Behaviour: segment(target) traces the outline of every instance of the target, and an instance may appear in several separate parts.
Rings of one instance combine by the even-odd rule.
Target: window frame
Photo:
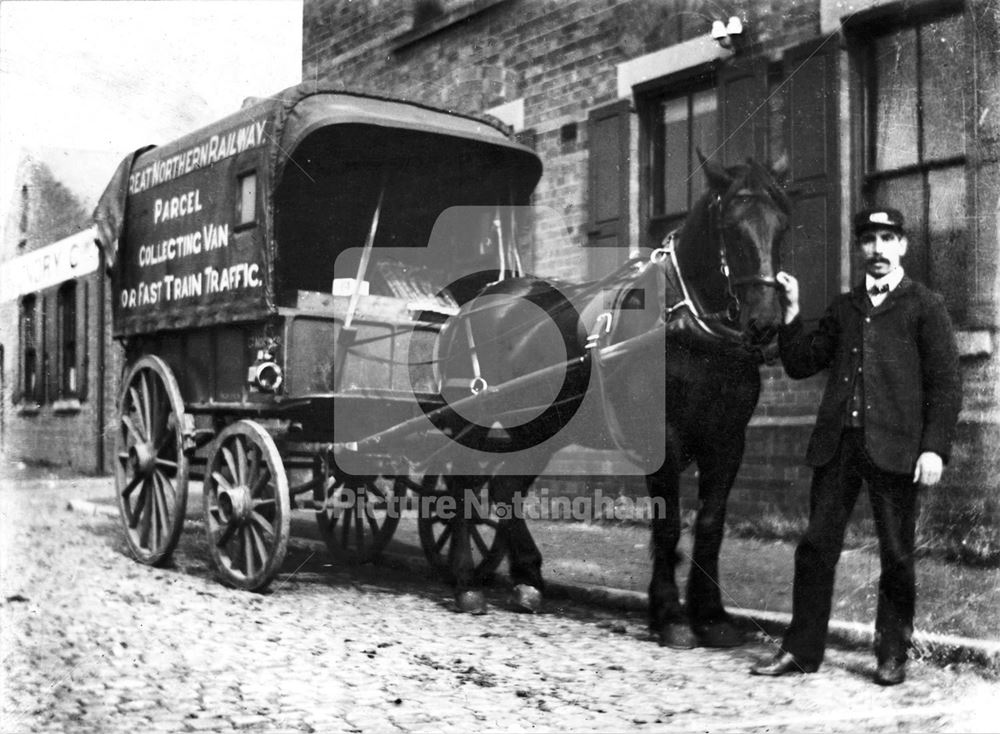
[[[80,290],[76,280],[67,280],[58,287],[56,302],[56,312],[58,395],[60,399],[78,398],[80,391],[79,345],[78,322],[78,294]]]
[[[18,302],[19,344],[19,358],[17,402],[36,407],[41,402],[39,394],[40,380],[39,340],[38,336],[39,328],[38,320],[39,314],[39,293],[30,293],[22,296]],[[30,303],[30,315],[28,305]]]
[[[927,122],[923,100],[926,93],[924,69],[933,62],[924,47],[923,29],[932,24],[952,19],[959,21],[964,40],[971,39],[970,21],[961,2],[947,2],[911,11],[865,18],[865,23],[851,28],[851,57],[858,88],[856,99],[862,114],[855,131],[857,176],[856,181],[857,209],[889,203],[880,199],[880,192],[893,183],[917,178],[915,186],[919,191],[919,211],[903,213],[918,229],[908,228],[909,252],[904,261],[908,274],[945,295],[953,319],[960,325],[967,321],[971,304],[967,292],[949,287],[950,282],[938,282],[934,265],[934,239],[931,232],[932,189],[931,180],[938,172],[953,171],[961,178],[964,189],[961,194],[965,204],[960,219],[967,222],[960,236],[963,247],[957,268],[960,280],[965,258],[972,258],[975,248],[975,228],[970,225],[975,215],[974,157],[971,153],[975,145],[975,95],[966,96],[963,110],[965,147],[962,152],[929,159],[926,152]],[[890,37],[903,31],[914,32],[914,73],[918,96],[913,110],[916,120],[916,161],[879,169],[877,158],[880,91],[876,56],[878,40]],[[970,74],[975,62],[966,55],[959,55],[959,61]]]

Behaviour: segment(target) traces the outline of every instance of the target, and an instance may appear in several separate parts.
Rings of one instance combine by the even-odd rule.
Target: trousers
[[[915,528],[918,511],[918,490],[911,475],[886,472],[873,464],[865,451],[863,429],[844,429],[835,456],[826,464],[814,470],[810,494],[810,511],[808,527],[795,552],[792,620],[784,636],[782,648],[804,663],[819,665],[824,656],[833,596],[836,566],[842,550],[845,531],[863,482],[867,484],[879,544],[881,565],[875,626],[875,654],[879,661],[905,661],[912,634],[916,592],[914,553]]]

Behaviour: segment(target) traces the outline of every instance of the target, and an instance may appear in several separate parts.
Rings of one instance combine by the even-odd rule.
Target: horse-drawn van
[[[525,205],[542,172],[537,155],[509,138],[500,124],[409,103],[306,85],[245,105],[239,112],[164,146],[141,149],[121,163],[96,212],[113,288],[114,335],[124,345],[126,362],[115,427],[117,497],[129,548],[139,562],[164,563],[176,546],[184,519],[189,477],[203,478],[206,526],[216,567],[225,582],[252,590],[265,586],[281,566],[288,538],[290,506],[298,494],[312,493],[323,535],[334,550],[370,558],[390,537],[399,515],[386,511],[388,498],[409,488],[433,492],[431,477],[415,479],[401,467],[397,448],[367,453],[364,477],[337,471],[332,443],[348,443],[434,410],[440,403],[431,357],[442,324],[461,302],[497,273],[498,254],[516,259],[516,222],[495,214]],[[423,531],[431,556],[446,564],[448,538],[438,542],[442,528]],[[447,210],[469,212],[474,220],[441,224],[438,217]]]

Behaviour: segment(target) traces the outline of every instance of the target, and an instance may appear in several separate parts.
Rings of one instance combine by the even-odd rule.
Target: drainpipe
[[[105,442],[104,438],[105,424],[105,377],[107,373],[105,361],[106,357],[105,342],[106,338],[105,325],[105,312],[106,285],[105,258],[103,248],[99,248],[99,260],[97,274],[97,304],[95,324],[97,335],[97,353],[95,373],[96,393],[96,420],[97,424],[96,439],[96,471],[98,475],[103,475],[106,471],[104,454]]]

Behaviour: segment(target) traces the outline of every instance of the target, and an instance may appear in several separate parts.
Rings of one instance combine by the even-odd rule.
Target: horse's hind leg
[[[656,474],[646,476],[647,487],[653,506],[652,533],[653,570],[649,590],[650,630],[659,637],[659,645],[680,648],[694,647],[696,641],[692,633],[687,616],[682,609],[675,574],[677,558],[676,549],[680,539],[681,530],[679,500],[679,475],[667,462]]]
[[[692,559],[686,594],[687,606],[693,628],[702,645],[710,647],[730,647],[742,644],[742,635],[731,621],[724,608],[719,577],[719,557],[724,534],[727,501],[739,467],[742,454],[742,440],[731,446],[729,451],[708,457],[699,457],[699,508],[695,522]]]
[[[542,557],[523,516],[521,499],[524,493],[534,480],[533,476],[500,476],[493,477],[490,487],[492,499],[501,518],[499,527],[504,534],[509,554],[509,566],[511,579],[515,586],[515,597],[514,602],[520,610],[534,612],[540,609],[544,584],[541,572]]]

